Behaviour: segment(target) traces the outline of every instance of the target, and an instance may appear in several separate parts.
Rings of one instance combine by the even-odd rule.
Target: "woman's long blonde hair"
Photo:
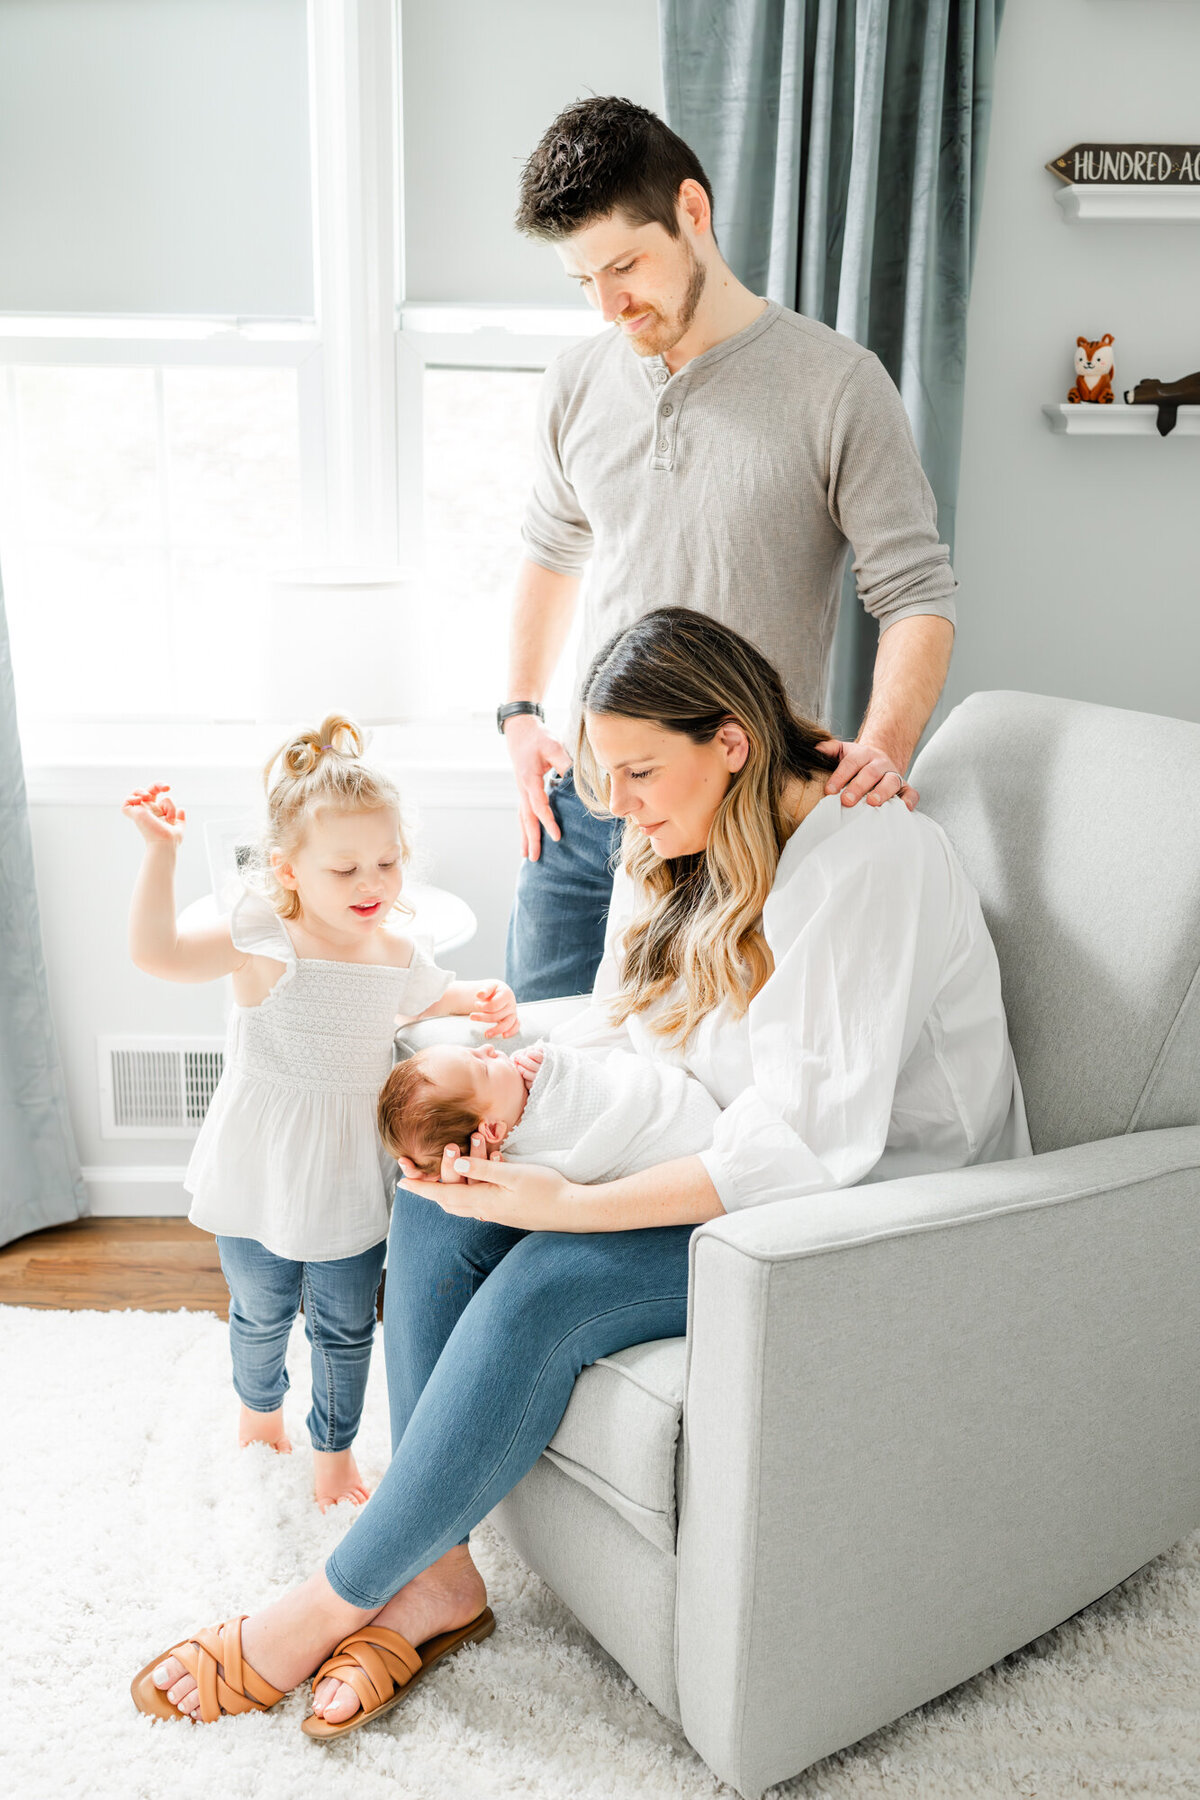
[[[298,893],[281,885],[270,866],[270,852],[277,851],[285,862],[293,856],[303,840],[307,815],[321,808],[348,811],[373,811],[389,808],[394,809],[402,863],[408,860],[409,845],[405,832],[399,791],[389,776],[361,761],[366,745],[362,729],[352,720],[337,713],[327,716],[318,727],[297,732],[273,753],[263,770],[268,816],[266,839],[268,893],[275,910],[285,919],[297,918],[301,908]],[[412,911],[401,900],[396,904],[406,912]]]
[[[577,787],[590,810],[607,815],[606,785],[585,733],[587,713],[641,719],[705,745],[731,720],[741,726],[749,741],[749,754],[718,806],[704,851],[674,859],[659,858],[648,839],[627,827],[622,842],[622,862],[642,901],[624,938],[621,992],[614,1005],[614,1024],[658,1005],[679,982],[682,990],[656,1013],[651,1028],[681,1046],[705,1016],[725,1001],[740,1015],[773,971],[772,960],[760,924],[783,848],[795,826],[783,801],[789,780],[825,779],[837,759],[815,748],[828,734],[821,726],[794,714],[777,670],[753,645],[725,624],[687,608],[661,608],[614,635],[595,656],[583,683],[575,768]]]

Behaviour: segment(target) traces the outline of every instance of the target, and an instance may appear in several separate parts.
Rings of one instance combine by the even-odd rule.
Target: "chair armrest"
[[[1132,1134],[1008,1162],[984,1164],[938,1174],[914,1176],[734,1211],[704,1225],[701,1235],[737,1245],[746,1255],[779,1258],[823,1253],[876,1239],[962,1224],[1003,1213],[1058,1204],[1125,1187],[1159,1172],[1192,1167],[1200,1152],[1200,1127],[1188,1127]]]
[[[739,1212],[708,1223],[693,1235],[678,1546],[678,1687],[684,1731],[711,1767],[749,1797],[955,1685],[1091,1602],[1200,1522],[1200,1127],[1138,1134],[1013,1162],[888,1182]]]
[[[403,1060],[420,1050],[436,1044],[454,1044],[473,1045],[481,1042],[480,1027],[463,1015],[437,1018],[404,1026],[397,1031],[395,1040],[397,1060]],[[582,995],[524,1003],[519,1006],[519,1032],[511,1038],[496,1041],[506,1052],[521,1048],[539,1039],[588,1005],[590,996]]]

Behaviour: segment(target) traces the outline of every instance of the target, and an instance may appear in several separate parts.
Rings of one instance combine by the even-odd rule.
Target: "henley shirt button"
[[[668,451],[668,443],[666,439],[660,439],[657,445],[658,452],[664,454]]]
[[[674,410],[672,404],[664,404],[662,408],[661,407],[662,416],[667,417],[671,416]]]

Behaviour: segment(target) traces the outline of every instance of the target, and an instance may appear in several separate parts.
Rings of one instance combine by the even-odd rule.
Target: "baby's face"
[[[519,1122],[528,1096],[525,1081],[509,1056],[502,1053],[490,1042],[476,1047],[436,1046],[425,1052],[422,1058],[422,1071],[438,1089],[455,1096],[469,1095],[468,1103],[481,1123],[498,1123],[510,1130]]]

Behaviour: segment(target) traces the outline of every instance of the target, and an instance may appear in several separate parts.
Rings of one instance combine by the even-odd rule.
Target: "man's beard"
[[[637,334],[629,338],[630,345],[638,355],[647,358],[660,355],[674,348],[692,325],[705,286],[706,270],[689,247],[690,269],[688,284],[678,311],[672,319],[666,319],[659,315]]]

